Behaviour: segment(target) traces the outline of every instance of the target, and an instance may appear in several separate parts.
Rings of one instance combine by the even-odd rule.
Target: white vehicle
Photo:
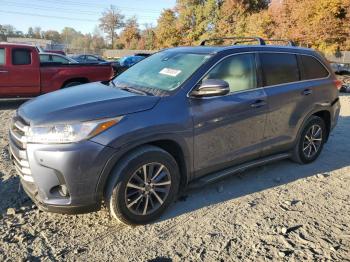
[[[70,64],[74,64],[78,63],[78,62],[71,58],[63,55],[51,53],[40,53],[40,62],[43,63],[55,63]]]

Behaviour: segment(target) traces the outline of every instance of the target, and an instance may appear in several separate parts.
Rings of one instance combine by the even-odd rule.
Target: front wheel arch
[[[175,159],[166,151],[158,147],[150,145],[145,145],[133,150],[126,155],[119,161],[112,171],[107,181],[104,197],[106,206],[108,207],[112,216],[124,223],[135,225],[148,223],[159,217],[174,199],[178,193],[180,176],[179,168]],[[149,160],[153,158],[154,163],[155,156],[159,161],[163,162],[165,166],[170,167],[171,175],[173,178],[174,185],[170,190],[169,196],[164,201],[164,205],[161,205],[158,210],[156,210],[154,214],[150,214],[145,216],[134,217],[134,215],[128,212],[124,202],[124,188],[128,181],[128,177],[133,173],[129,171],[136,167],[142,162],[149,158]]]

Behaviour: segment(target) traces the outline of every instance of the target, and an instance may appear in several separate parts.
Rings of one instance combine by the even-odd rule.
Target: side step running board
[[[249,162],[223,170],[218,172],[212,173],[194,181],[194,182],[189,184],[188,188],[192,189],[201,187],[208,184],[213,183],[219,180],[227,177],[244,171],[248,169],[260,166],[276,161],[288,158],[290,157],[290,154],[286,153],[282,153],[284,154],[280,154],[267,157],[257,160]]]

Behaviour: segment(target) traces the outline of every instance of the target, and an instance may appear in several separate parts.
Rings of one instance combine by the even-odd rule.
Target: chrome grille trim
[[[10,146],[10,152],[15,160],[19,163],[20,166],[27,168],[29,168],[29,162],[25,160],[21,160],[13,151],[14,151]]]
[[[23,136],[22,136],[16,132],[12,129],[11,128],[10,133],[16,144],[17,144],[23,148],[26,148],[26,138]]]
[[[13,163],[18,174],[23,180],[27,182],[34,183],[34,181],[30,167],[26,150],[27,144],[27,140],[25,136],[26,132],[28,131],[29,127],[16,117],[14,117],[12,121],[12,125],[10,131],[10,138],[9,149]]]
[[[24,133],[26,133],[28,130],[30,128],[19,121],[15,121],[14,124],[15,127]]]

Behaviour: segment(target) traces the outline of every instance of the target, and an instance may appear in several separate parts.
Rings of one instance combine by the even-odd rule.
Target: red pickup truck
[[[93,65],[85,64],[72,64],[50,63],[41,63],[37,48],[33,46],[20,44],[0,43],[0,98],[28,98],[38,96],[38,95],[54,91],[62,88],[84,83],[99,81],[109,81],[114,75],[113,69],[110,64]]]

